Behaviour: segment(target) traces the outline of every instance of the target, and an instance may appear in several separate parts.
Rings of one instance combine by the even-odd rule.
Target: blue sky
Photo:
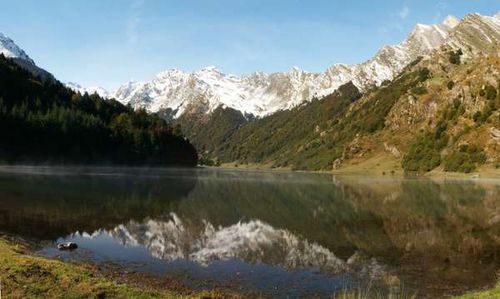
[[[287,70],[296,65],[308,71],[321,71],[335,63],[357,63],[369,58],[383,45],[397,43],[402,40],[416,23],[437,23],[450,14],[460,18],[471,11],[493,16],[500,8],[500,0],[414,0],[410,1],[392,0],[349,0],[107,0],[0,0],[0,31],[13,39],[41,66],[54,74],[62,81],[74,81],[87,86],[102,86],[109,89],[115,88],[129,80],[149,80],[157,73],[168,68],[176,68],[186,71],[193,71],[208,65],[215,65],[225,73],[246,74],[256,71],[274,72]]]

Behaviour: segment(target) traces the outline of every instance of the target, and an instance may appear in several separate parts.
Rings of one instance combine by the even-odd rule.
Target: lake
[[[270,297],[291,298],[315,296],[328,297],[348,289],[372,290],[380,294],[399,293],[421,297],[440,297],[494,285],[500,265],[500,181],[481,179],[474,180],[347,176],[323,174],[205,169],[179,170],[172,169],[27,167],[2,166],[0,170],[0,232],[22,237],[33,242],[39,255],[75,261],[89,261],[105,265],[116,265],[125,271],[134,271],[172,278],[193,289],[226,288],[246,293],[255,293]],[[63,241],[75,241],[80,247],[72,252],[57,251],[56,244]]]

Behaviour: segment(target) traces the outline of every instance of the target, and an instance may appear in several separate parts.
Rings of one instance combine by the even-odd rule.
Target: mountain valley
[[[499,71],[500,15],[491,17],[470,13],[461,20],[451,16],[438,25],[416,25],[403,42],[397,45],[382,47],[371,60],[355,65],[335,64],[322,73],[307,72],[295,67],[288,72],[268,74],[259,72],[246,76],[227,75],[212,66],[193,73],[187,73],[174,69],[160,73],[150,82],[129,82],[111,93],[100,87],[83,87],[76,83],[65,83],[67,87],[81,94],[97,94],[104,98],[112,98],[135,109],[143,109],[156,114],[181,129],[196,147],[202,163],[209,165],[218,165],[222,163],[257,165],[305,170],[328,170],[351,169],[363,164],[385,172],[428,172],[434,169],[449,171],[471,172],[484,164],[494,167],[500,166],[498,143],[500,134],[498,107]],[[52,75],[36,66],[32,59],[10,39],[2,35],[0,41],[0,52],[36,76],[53,79]]]

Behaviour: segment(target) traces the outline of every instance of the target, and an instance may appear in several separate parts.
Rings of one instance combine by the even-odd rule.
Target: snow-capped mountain
[[[104,98],[108,98],[109,94],[107,90],[101,87],[84,87],[80,85],[77,83],[72,82],[68,82],[64,84],[66,85],[65,86],[71,89],[76,92],[78,92],[81,94],[88,93],[89,95],[93,94],[97,94],[102,97]]]
[[[35,64],[33,60],[18,46],[17,46],[13,40],[4,35],[5,34],[0,33],[0,53],[9,58],[19,58],[31,63],[34,65]]]
[[[351,65],[339,64],[334,65],[322,73],[314,73],[305,71],[295,67],[288,71],[269,74],[259,72],[243,77],[225,74],[214,67],[208,67],[193,73],[187,73],[174,69],[160,73],[149,82],[130,82],[124,85],[111,95],[122,103],[128,103],[137,108],[145,108],[151,111],[156,111],[169,108],[175,112],[175,118],[186,112],[203,110],[208,113],[220,106],[230,107],[240,111],[245,114],[251,114],[261,117],[283,109],[289,109],[313,98],[320,98],[332,93],[340,86],[350,81],[362,90],[374,85],[379,85],[385,80],[391,80],[407,65],[418,57],[426,55],[443,44],[460,21],[454,17],[449,16],[445,19],[443,23],[435,25],[428,25],[418,24],[401,44],[381,48],[372,59],[360,64]]]
[[[46,79],[55,79],[50,73],[38,67],[35,63],[25,52],[25,51],[18,46],[13,40],[1,33],[0,34],[0,54],[2,54],[6,57],[11,59],[19,65],[32,73],[36,76],[38,76],[45,80]]]

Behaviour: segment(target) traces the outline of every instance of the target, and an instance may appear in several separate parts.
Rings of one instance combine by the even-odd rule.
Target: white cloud
[[[402,9],[398,14],[399,17],[403,20],[404,20],[409,16],[410,12],[410,11],[409,7],[405,5]]]

